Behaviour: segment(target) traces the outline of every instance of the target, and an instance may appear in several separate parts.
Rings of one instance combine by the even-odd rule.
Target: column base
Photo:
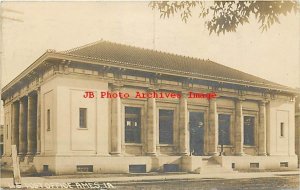
[[[181,156],[188,156],[190,154],[187,152],[183,152],[179,153]]]
[[[244,156],[246,154],[243,152],[239,152],[234,154],[237,156]]]
[[[119,152],[111,152],[110,155],[115,156],[121,156],[123,155]]]
[[[33,156],[35,154],[32,152],[27,152],[26,155],[29,156]]]
[[[148,156],[157,156],[157,153],[155,152],[149,152],[145,154]]]
[[[260,153],[257,155],[262,156],[267,156],[267,153]]]
[[[217,152],[209,152],[208,155],[211,156],[218,156],[220,154]]]

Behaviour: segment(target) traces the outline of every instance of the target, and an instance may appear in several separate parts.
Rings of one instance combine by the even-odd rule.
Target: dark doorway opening
[[[202,112],[190,112],[189,115],[189,120],[190,138],[190,155],[199,156],[204,155],[204,113]]]

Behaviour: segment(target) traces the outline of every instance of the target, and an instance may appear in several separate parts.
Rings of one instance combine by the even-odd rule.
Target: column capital
[[[112,89],[112,91],[120,91],[123,87],[124,85],[121,83],[112,83],[111,87]]]
[[[242,96],[239,96],[235,99],[237,102],[241,102],[246,100],[246,98]]]
[[[180,92],[181,96],[181,98],[187,98],[189,93],[189,91],[185,90],[184,90]]]
[[[160,89],[159,85],[150,85],[147,89],[148,92],[157,91]]]
[[[270,101],[268,99],[264,99],[259,101],[259,106],[264,106]]]

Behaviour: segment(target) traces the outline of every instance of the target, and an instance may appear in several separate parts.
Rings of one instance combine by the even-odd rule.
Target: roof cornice
[[[47,51],[34,62],[29,66],[22,72],[10,82],[5,86],[2,89],[2,93],[6,91],[16,84],[16,83],[20,81],[27,75],[40,65],[42,63],[48,59],[50,54],[51,54],[51,51]]]
[[[93,64],[99,64],[99,60],[101,63],[101,65],[113,67],[121,67],[119,68],[138,70],[148,72],[154,72],[162,74],[166,74],[168,75],[192,78],[203,80],[207,80],[216,82],[220,83],[224,83],[236,85],[266,89],[271,90],[281,91],[295,94],[296,93],[300,93],[295,89],[289,87],[281,85],[280,86],[268,84],[260,83],[249,81],[243,81],[235,79],[221,77],[209,75],[181,71],[162,68],[150,66],[149,67],[144,65],[136,64],[125,62],[121,62],[113,60],[109,60],[91,57],[81,56],[72,54],[68,54],[61,52],[55,52],[55,58],[64,60],[68,60]]]
[[[202,74],[182,71],[174,70],[143,65],[130,63],[126,62],[121,62],[113,60],[108,60],[97,58],[76,55],[70,54],[63,52],[56,52],[52,50],[48,50],[34,62],[3,88],[2,89],[2,94],[11,88],[16,84],[45,61],[49,59],[56,59],[67,60],[86,63],[99,65],[100,64],[105,66],[114,67],[137,70],[147,72],[152,72],[174,76],[193,78],[201,80],[207,80],[222,83],[258,88],[270,90],[280,91],[294,94],[299,93],[297,90],[290,87],[283,88],[283,86],[272,85],[268,84],[262,84],[255,82],[247,81],[243,81],[235,79],[221,77]]]

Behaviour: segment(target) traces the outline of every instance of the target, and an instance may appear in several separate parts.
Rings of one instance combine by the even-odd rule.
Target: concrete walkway
[[[117,184],[122,183],[122,184],[127,183],[151,182],[177,180],[175,181],[186,180],[192,181],[197,180],[206,180],[229,179],[237,179],[254,178],[277,177],[282,177],[292,175],[300,175],[300,171],[298,170],[296,171],[292,171],[270,172],[240,172],[232,173],[210,174],[194,174],[178,173],[174,174],[170,173],[166,174],[159,173],[153,174],[154,173],[146,174],[102,174],[80,175],[70,175],[54,176],[32,177],[22,177],[22,184],[43,184],[66,183],[89,182],[93,182]],[[13,178],[1,178],[1,187],[12,187],[13,183]]]

